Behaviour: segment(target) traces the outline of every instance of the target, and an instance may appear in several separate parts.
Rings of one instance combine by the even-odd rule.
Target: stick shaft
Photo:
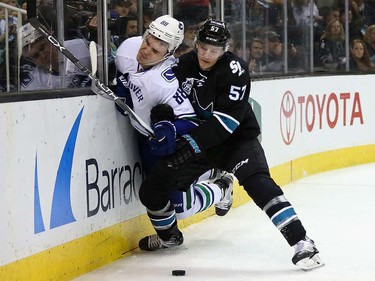
[[[76,65],[83,73],[89,77],[92,81],[100,90],[104,92],[122,109],[126,112],[146,131],[149,136],[154,137],[154,133],[150,126],[143,121],[130,107],[117,96],[113,92],[111,89],[94,76],[90,70],[84,65],[68,50],[64,46],[58,42],[58,40],[51,35],[41,23],[37,17],[36,8],[36,0],[28,0],[27,7],[27,13],[29,20],[30,24],[36,29],[60,52]]]

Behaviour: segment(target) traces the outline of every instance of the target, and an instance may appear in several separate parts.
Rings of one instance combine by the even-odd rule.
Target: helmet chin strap
[[[154,66],[163,61],[164,61],[170,57],[173,53],[174,52],[167,52],[163,57],[163,58],[155,62],[147,63],[149,64],[145,64],[142,66],[144,69],[144,65],[146,67],[150,67]]]

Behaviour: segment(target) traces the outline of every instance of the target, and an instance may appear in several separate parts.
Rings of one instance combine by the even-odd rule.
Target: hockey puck
[[[172,270],[172,275],[175,276],[185,276],[186,273],[185,270]]]

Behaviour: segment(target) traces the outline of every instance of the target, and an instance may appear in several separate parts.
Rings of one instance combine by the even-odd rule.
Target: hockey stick
[[[89,45],[90,58],[91,64],[91,68],[92,75],[95,79],[96,78],[97,66],[97,47],[95,42],[93,41],[91,41]],[[102,91],[96,84],[97,83],[92,83],[91,86],[91,90],[98,95],[99,95],[107,99],[112,100],[112,99],[107,93]]]
[[[150,137],[154,137],[154,133],[152,129],[122,100],[114,94],[112,90],[93,75],[91,71],[84,65],[70,52],[52,36],[42,24],[39,20],[37,13],[36,4],[36,0],[27,0],[27,16],[30,23],[39,33],[43,36],[60,52],[71,61],[75,65],[86,75],[90,78],[95,85],[101,92],[99,95],[105,94],[111,99],[122,109],[132,117],[147,133]]]
[[[91,68],[92,76],[96,77],[97,67],[97,50],[96,43],[93,41],[91,41],[89,45],[90,57],[91,64]]]

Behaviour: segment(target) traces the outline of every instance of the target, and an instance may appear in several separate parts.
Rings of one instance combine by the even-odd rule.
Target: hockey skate
[[[219,216],[224,216],[227,214],[231,207],[233,202],[233,178],[229,173],[225,172],[224,172],[222,176],[214,182],[216,184],[221,188],[222,192],[222,197],[221,201],[215,204],[215,213]]]
[[[295,253],[292,259],[292,262],[303,270],[308,270],[319,267],[324,265],[324,263],[323,263],[318,255],[319,252],[315,245],[313,240],[309,239],[307,236],[301,240],[294,245]]]
[[[143,238],[139,241],[139,247],[141,250],[150,251],[155,251],[160,249],[169,248],[181,245],[183,243],[184,239],[182,233],[178,234],[180,235],[172,235],[170,239],[166,241],[162,240],[157,234],[147,236]]]

